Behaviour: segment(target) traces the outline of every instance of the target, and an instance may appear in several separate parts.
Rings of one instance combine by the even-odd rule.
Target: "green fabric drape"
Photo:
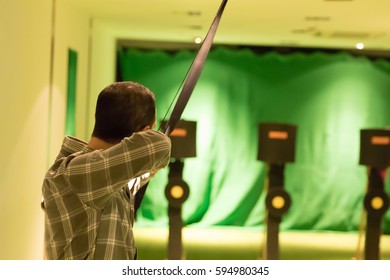
[[[292,205],[282,222],[282,229],[327,230],[349,231],[358,229],[363,207],[362,203],[367,183],[366,167],[359,165],[359,137],[361,128],[382,128],[390,125],[390,62],[383,60],[372,61],[364,57],[354,57],[346,53],[328,54],[317,52],[309,54],[299,53],[284,55],[273,52],[260,55],[248,49],[234,50],[221,47],[211,51],[199,81],[181,118],[197,122],[197,158],[185,159],[184,179],[190,186],[190,196],[183,207],[184,224],[202,226],[224,225],[247,226],[260,226],[264,225],[265,199],[264,183],[267,169],[266,164],[257,160],[257,126],[259,122],[279,122],[297,125],[296,162],[285,165],[285,186],[292,198]],[[127,49],[118,53],[122,79],[140,82],[148,87],[155,93],[159,120],[161,120],[196,54],[186,50],[171,54],[160,50],[146,51]],[[163,170],[157,174],[150,183],[137,220],[140,225],[167,225],[167,204],[164,194],[168,170]],[[384,224],[385,233],[390,233],[390,211],[387,211]],[[386,190],[389,194],[389,174],[386,179]]]

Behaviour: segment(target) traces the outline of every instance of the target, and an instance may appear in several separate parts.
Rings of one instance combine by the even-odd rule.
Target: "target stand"
[[[382,230],[381,227],[383,217],[389,207],[389,198],[385,191],[384,184],[387,168],[390,164],[390,130],[372,129],[362,129],[360,132],[360,157],[359,164],[367,166],[368,174],[368,187],[364,199],[364,207],[367,213],[366,220],[366,230],[364,252],[364,256],[366,260],[380,260],[380,239]]]
[[[289,210],[292,201],[290,196],[284,187],[284,168],[286,163],[295,161],[295,148],[296,126],[287,124],[271,123],[260,123],[258,127],[258,160],[268,163],[268,172],[267,177],[268,181],[267,192],[265,202],[267,211],[266,215],[266,227],[267,227],[265,248],[263,258],[270,260],[279,260],[279,227],[282,220],[282,216]]]
[[[165,189],[165,195],[168,201],[169,233],[167,251],[167,260],[175,260],[186,259],[183,253],[182,230],[183,226],[182,215],[182,204],[188,199],[190,191],[189,186],[183,179],[184,158],[196,157],[196,122],[180,120],[175,128],[169,136],[172,142],[171,161],[169,165],[168,183]]]

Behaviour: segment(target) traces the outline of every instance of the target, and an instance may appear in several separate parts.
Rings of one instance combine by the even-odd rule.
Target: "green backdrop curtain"
[[[259,122],[280,122],[298,125],[296,153],[296,162],[285,165],[285,186],[292,198],[292,205],[289,211],[283,218],[282,229],[323,230],[349,231],[358,229],[363,207],[362,203],[367,183],[366,167],[359,165],[360,128],[382,128],[390,125],[390,62],[379,59],[374,61],[364,57],[355,57],[346,53],[330,54],[318,52],[307,54],[299,52],[285,55],[274,52],[259,55],[249,49],[234,50],[220,47],[210,52],[200,79],[181,118],[197,122],[197,158],[185,159],[184,179],[190,186],[190,197],[183,206],[183,220],[186,225],[199,226],[212,226],[216,225],[252,227],[264,225],[265,209],[264,201],[265,193],[266,164],[257,160],[257,126]],[[183,50],[173,54],[159,50],[148,50],[127,49],[118,51],[118,60],[123,80],[137,81],[147,86],[155,93],[159,120],[163,117],[169,106],[195,56],[194,52]],[[168,168],[159,172],[151,181],[137,219],[139,226],[157,226],[168,225],[167,204],[164,192],[167,181]],[[390,233],[390,210],[384,218],[384,233]],[[386,179],[386,190],[389,194],[389,174]]]

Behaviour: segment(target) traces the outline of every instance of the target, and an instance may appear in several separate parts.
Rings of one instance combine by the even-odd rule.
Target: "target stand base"
[[[366,225],[366,233],[365,240],[364,255],[366,260],[380,260],[380,246],[381,228],[383,217],[389,207],[389,198],[384,190],[384,178],[381,177],[385,174],[385,170],[383,170],[376,168],[369,168],[369,185],[368,190],[364,198],[364,207],[367,212]]]
[[[182,230],[183,226],[182,215],[182,204],[188,199],[189,195],[189,187],[187,183],[182,179],[182,175],[184,164],[184,162],[180,160],[174,160],[169,165],[170,169],[169,176],[169,180],[165,190],[165,195],[168,200],[169,232],[167,254],[167,258],[170,260],[178,260],[185,259],[183,254],[182,237]]]
[[[266,238],[265,259],[270,260],[279,260],[279,227],[282,220],[282,216],[287,212],[291,205],[291,198],[287,191],[286,192],[283,186],[284,184],[284,165],[271,164],[269,168],[269,189],[266,198],[265,202],[267,210],[267,231]]]

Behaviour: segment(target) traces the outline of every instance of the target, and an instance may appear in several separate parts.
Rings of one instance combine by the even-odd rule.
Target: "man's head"
[[[118,142],[124,138],[130,136],[135,132],[141,131],[146,127],[152,128],[156,120],[156,111],[154,95],[149,89],[140,84],[133,82],[117,82],[108,86],[100,92],[96,105],[95,118],[95,125],[92,136],[99,138],[107,142],[112,143]]]

